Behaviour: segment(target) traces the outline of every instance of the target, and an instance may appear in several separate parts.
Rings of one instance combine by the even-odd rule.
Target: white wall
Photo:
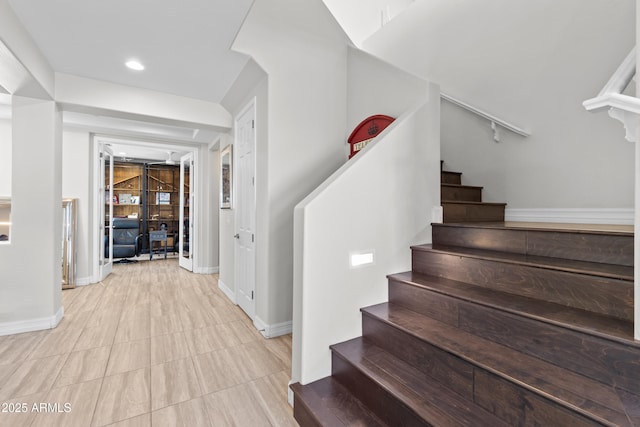
[[[410,245],[431,242],[431,209],[439,204],[439,91],[436,85],[414,85],[415,92],[404,99],[410,99],[422,92],[422,103],[404,113],[375,140],[335,173],[296,207],[293,355],[292,380],[305,384],[331,374],[331,362],[329,345],[362,335],[360,308],[387,300],[387,274],[410,270]],[[350,267],[350,253],[373,252],[374,263],[356,268]],[[380,102],[388,95],[381,93]],[[389,93],[390,104],[394,95]],[[400,79],[405,77],[395,71]],[[397,102],[402,95],[395,95]]]
[[[415,0],[324,0],[324,2],[356,46],[361,47],[364,40],[365,40],[395,17],[404,11]]]
[[[463,182],[485,186],[487,201],[507,201],[509,209],[545,209],[633,208],[633,145],[624,141],[624,128],[603,113],[596,114],[585,112],[581,102],[596,95],[635,43],[635,1],[568,0],[564,1],[544,0],[533,2],[498,0],[478,2],[471,0],[432,0],[416,3],[364,43],[366,50],[418,75],[440,83],[442,91],[533,132],[529,139],[502,132],[502,143],[494,144],[488,124],[451,105],[443,104],[442,117],[443,158],[449,169],[463,171]]]
[[[11,185],[12,163],[12,145],[11,120],[0,120],[0,197],[11,197]]]
[[[76,260],[77,264],[76,276],[78,284],[86,284],[90,283],[93,275],[91,257],[94,253],[89,242],[91,234],[90,227],[91,222],[90,213],[91,201],[90,176],[90,167],[92,163],[90,155],[91,137],[89,132],[66,130],[63,132],[62,153],[62,198],[78,198],[77,213],[77,227],[76,242],[77,256]]]
[[[248,54],[261,66],[268,76],[268,115],[266,119],[268,138],[264,175],[256,178],[266,186],[264,193],[258,188],[257,193],[263,196],[257,200],[258,219],[263,225],[257,224],[257,258],[256,316],[266,327],[290,324],[292,316],[293,263],[293,207],[345,161],[344,142],[346,138],[346,99],[347,39],[321,0],[300,2],[293,0],[264,0],[254,4],[233,45],[233,49]],[[266,118],[258,116],[256,126],[258,130]]]

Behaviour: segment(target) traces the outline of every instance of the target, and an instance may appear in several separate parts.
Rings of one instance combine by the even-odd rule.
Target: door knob
[[[240,235],[239,234],[235,234],[233,237],[236,239],[239,239],[240,237]]]

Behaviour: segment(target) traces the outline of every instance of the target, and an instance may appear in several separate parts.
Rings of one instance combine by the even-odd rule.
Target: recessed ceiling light
[[[144,65],[139,62],[135,60],[131,60],[127,62],[126,63],[125,65],[129,68],[137,71],[141,71],[145,69]]]

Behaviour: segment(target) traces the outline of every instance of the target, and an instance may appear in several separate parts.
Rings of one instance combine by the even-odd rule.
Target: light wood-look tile
[[[6,364],[10,364],[27,359],[30,354],[39,344],[46,334],[45,330],[44,331],[33,332],[4,336],[0,337],[0,365]]]
[[[292,362],[292,342],[291,335],[286,335],[264,340],[263,342],[266,348],[270,350],[270,352],[277,356],[281,360],[285,366],[291,366]]]
[[[194,309],[191,309],[187,307],[179,312],[181,322],[184,330],[200,328],[216,324],[218,323],[215,318],[210,315],[209,311],[199,307]]]
[[[168,406],[192,399],[202,395],[202,393],[191,357],[172,361],[151,367],[152,410],[156,410]]]
[[[62,291],[65,316],[56,329],[0,337],[0,402],[27,402],[31,411],[33,403],[56,404],[58,399],[74,400],[73,414],[0,414],[0,427],[13,427],[49,425],[143,427],[154,425],[214,426],[249,422],[257,425],[268,422],[274,426],[296,425],[286,398],[291,366],[291,336],[265,340],[253,325],[251,320],[218,289],[217,275],[196,275],[179,268],[175,259],[114,266],[114,272],[103,283]],[[205,400],[205,393],[216,419],[211,419]],[[238,414],[239,401],[243,414]]]
[[[77,351],[112,345],[116,332],[117,327],[114,325],[108,325],[107,327],[97,326],[84,328],[74,348],[75,351]]]
[[[283,371],[254,380],[249,384],[257,397],[262,407],[265,411],[272,425],[280,427],[298,427],[298,423],[294,420],[292,407],[288,403],[288,384],[290,379],[290,375],[289,371]]]
[[[68,353],[72,351],[82,331],[81,329],[70,328],[59,331],[55,330],[45,335],[38,345],[29,355],[29,359],[33,359],[42,358],[50,356]]]
[[[151,337],[151,364],[154,365],[164,363],[172,360],[181,359],[190,356],[190,350],[183,332],[178,332],[173,334],[163,335]]]
[[[198,376],[201,380],[201,385],[205,394],[214,392],[240,384],[249,380],[246,376],[241,360],[237,358],[238,354],[230,349],[226,349],[198,355],[193,357],[194,363]]]
[[[237,426],[268,427],[272,427],[267,413],[261,404],[254,390],[250,385],[245,383],[228,389],[204,396],[207,411],[212,422],[216,427]]]
[[[0,412],[0,426],[13,427],[28,427],[33,425],[33,422],[38,414],[32,410],[34,404],[38,405],[42,402],[46,402],[46,392],[9,399],[1,399],[0,401],[13,405],[18,405],[21,411],[25,408],[26,412],[16,412],[15,411],[15,406],[13,406],[14,412]]]
[[[92,425],[97,426],[102,426],[149,412],[150,412],[150,368],[143,368],[143,369],[110,376],[104,378],[100,395],[97,404]]]
[[[145,339],[114,344],[111,350],[111,354],[109,358],[106,374],[108,376],[149,367],[151,363],[150,348],[151,350],[150,338]]]
[[[216,427],[220,424],[210,422],[203,398],[198,398],[189,401],[167,407],[159,410],[152,413],[152,423],[153,427],[207,427],[209,426]]]
[[[68,355],[58,355],[40,359],[28,360],[21,364],[19,368],[6,380],[0,389],[0,402],[5,399],[31,395],[42,392],[48,392],[53,385]]]
[[[247,326],[243,321],[238,320],[227,323],[233,332],[233,335],[237,337],[240,342],[244,344],[254,341],[264,341],[264,337],[260,333],[253,325]]]
[[[104,327],[117,326],[119,322],[122,310],[120,306],[116,309],[102,309],[94,311],[89,319],[87,320],[86,327]]]
[[[150,319],[147,317],[133,320],[120,321],[114,341],[116,343],[126,342],[138,340],[150,337]]]
[[[61,331],[65,329],[83,329],[86,325],[91,317],[93,313],[89,311],[83,311],[79,312],[67,313],[65,306],[64,317],[55,329],[55,331]]]
[[[182,331],[183,329],[181,319],[177,311],[167,311],[166,315],[159,317],[152,316],[150,320],[151,324],[151,336],[164,335]]]
[[[141,319],[145,319],[150,317],[150,304],[136,304],[138,305],[124,307],[121,316],[120,321],[135,321]]]
[[[252,342],[235,348],[231,350],[237,352],[237,356],[244,366],[245,373],[248,377],[251,380],[281,371],[286,369],[286,365],[265,347],[262,342]]]
[[[20,367],[23,362],[23,361],[13,363],[4,365],[0,365],[0,384],[3,384],[8,377],[12,374]]]
[[[105,375],[105,371],[111,350],[110,346],[105,346],[96,348],[74,352],[69,355],[54,384],[54,388],[75,384],[103,377]]]
[[[225,323],[202,328],[189,330],[184,333],[187,340],[191,354],[195,355],[214,351],[229,347],[240,345],[241,343],[240,339],[235,335],[230,323]]]
[[[60,426],[77,427],[81,427],[90,426],[102,382],[102,378],[91,381],[75,384],[60,388],[54,389],[47,395],[43,403],[56,406],[39,413],[36,418],[34,424],[39,427],[56,427]]]
[[[148,413],[141,415],[108,425],[108,427],[151,427],[151,413]]]

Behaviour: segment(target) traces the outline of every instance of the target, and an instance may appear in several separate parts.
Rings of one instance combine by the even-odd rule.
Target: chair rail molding
[[[596,112],[608,109],[609,116],[619,121],[624,125],[626,133],[625,138],[631,142],[638,142],[637,138],[637,134],[640,124],[640,99],[636,97],[622,94],[631,81],[634,77],[636,72],[636,46],[630,52],[597,96],[583,102],[583,105],[587,111]]]
[[[491,128],[494,132],[494,136],[493,138],[496,143],[500,141],[499,129],[502,128],[522,136],[527,137],[532,133],[486,112],[463,101],[457,99],[444,93],[441,93],[441,98],[453,104],[463,108],[475,114],[488,120],[491,124]]]

